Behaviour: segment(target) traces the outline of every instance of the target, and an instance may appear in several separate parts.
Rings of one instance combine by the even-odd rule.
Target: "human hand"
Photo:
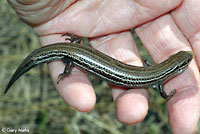
[[[181,1],[171,1],[167,0],[161,1],[133,1],[129,0],[123,1],[118,0],[102,1],[97,0],[95,1],[69,1],[62,1],[56,0],[43,2],[38,0],[35,5],[29,1],[18,3],[22,6],[16,6],[16,1],[9,0],[10,3],[24,20],[37,32],[40,37],[41,44],[44,45],[65,41],[61,34],[68,32],[80,36],[89,38],[93,47],[123,62],[137,66],[142,65],[140,58],[131,35],[127,30],[137,27],[136,31],[145,46],[157,64],[180,50],[193,50],[196,57],[196,64],[194,59],[188,69],[183,73],[165,84],[165,89],[168,93],[175,88],[177,92],[167,103],[167,108],[173,133],[194,133],[197,128],[199,117],[199,109],[200,105],[199,96],[199,72],[198,67],[200,64],[199,51],[199,38],[198,33],[200,16],[198,16],[200,7],[198,7],[200,0],[196,0],[184,1],[181,5]],[[80,111],[88,112],[94,107],[96,98],[94,91],[85,73],[75,68],[72,71],[71,75],[63,79],[57,86],[58,75],[63,72],[65,65],[61,62],[54,62],[49,64],[51,75],[55,85],[60,94],[68,104]],[[128,124],[135,124],[142,121],[146,116],[148,109],[148,99],[149,97],[147,89],[136,89],[124,90],[118,87],[112,87],[113,97],[115,101],[117,114],[119,121]],[[69,7],[69,3],[73,3]]]

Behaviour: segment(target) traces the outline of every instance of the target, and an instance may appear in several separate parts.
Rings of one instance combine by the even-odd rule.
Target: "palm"
[[[141,60],[140,60],[133,40],[128,30],[128,29],[136,27],[136,31],[147,49],[153,58],[157,63],[162,61],[174,53],[181,50],[188,50],[195,49],[194,53],[197,57],[197,64],[200,65],[200,53],[198,53],[200,49],[198,32],[200,28],[200,17],[198,14],[200,9],[199,4],[200,0],[196,0],[184,1],[180,7],[181,1],[171,1],[167,0],[161,1],[143,1],[140,3],[129,0],[122,1],[120,0],[112,0],[106,1],[98,0],[94,1],[83,0],[77,1],[67,8],[68,3],[66,1],[58,3],[51,7],[45,8],[47,7],[29,10],[35,12],[34,17],[29,16],[28,11],[23,14],[23,19],[33,26],[34,30],[40,35],[41,44],[44,45],[64,41],[64,38],[60,35],[67,32],[80,36],[89,37],[93,46],[103,52],[128,64],[141,65]],[[168,93],[175,88],[178,90],[177,94],[167,102],[167,109],[169,114],[169,118],[173,132],[191,133],[195,131],[199,118],[199,79],[199,72],[194,60],[193,60],[188,69],[182,74],[168,82],[165,87]],[[57,85],[56,83],[58,76],[64,69],[64,64],[61,62],[54,62],[49,65],[52,77],[57,89],[66,102],[80,111],[89,111],[93,108],[96,99],[95,94],[89,81],[84,73],[76,69],[72,69],[72,75],[66,78]],[[147,113],[148,107],[148,93],[146,89],[132,89],[125,91],[117,87],[112,87],[113,97],[116,102],[117,115],[120,121],[129,124],[134,124],[143,120]],[[43,11],[47,11],[42,15],[37,14]],[[55,3],[60,0],[54,0],[53,2]]]

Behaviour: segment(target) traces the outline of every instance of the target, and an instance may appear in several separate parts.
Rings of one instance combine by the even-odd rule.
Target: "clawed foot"
[[[58,85],[60,81],[64,79],[64,76],[62,72],[61,74],[59,74],[57,83]]]
[[[66,34],[62,34],[62,36],[68,36],[68,37],[64,39],[67,40],[68,40],[72,43],[80,43],[81,42],[81,38],[72,34],[68,33],[64,33]]]
[[[166,95],[168,96],[164,99],[168,100],[176,93],[176,89],[172,90],[174,91],[171,91],[169,95]]]
[[[57,84],[60,84],[58,83],[66,77],[66,76],[70,74],[70,73],[71,72],[68,71],[64,72],[60,74],[59,73]]]
[[[164,90],[161,84],[160,85],[156,85],[153,87],[159,89],[160,94],[164,99],[168,100],[176,93],[176,89],[173,90],[173,92],[172,90],[168,96],[167,94]]]

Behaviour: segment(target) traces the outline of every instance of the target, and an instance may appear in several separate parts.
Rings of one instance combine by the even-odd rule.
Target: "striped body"
[[[166,60],[161,63],[152,66],[144,67],[139,67],[125,64],[106,55],[99,51],[88,46],[78,44],[66,43],[57,43],[46,46],[42,47],[32,52],[22,63],[18,68],[12,77],[7,87],[5,93],[10,87],[21,75],[37,65],[57,60],[67,59],[73,63],[73,65],[85,71],[93,74],[113,84],[125,87],[132,88],[138,88],[136,87],[143,88],[152,87],[155,85],[159,85],[165,82],[185,70],[192,58],[192,53],[187,51],[181,51],[173,55]]]

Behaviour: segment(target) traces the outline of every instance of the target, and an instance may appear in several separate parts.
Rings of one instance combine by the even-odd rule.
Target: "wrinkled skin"
[[[200,43],[200,0],[187,0],[183,1],[179,0],[150,0],[99,0],[81,0],[77,1],[73,0],[45,0],[45,3],[40,0],[8,0],[10,4],[24,21],[33,27],[39,36],[42,46],[57,42],[63,42],[64,38],[60,35],[67,32],[80,36],[89,37],[93,47],[123,62],[137,66],[142,65],[142,63],[134,42],[128,30],[133,27],[157,64],[176,52],[183,50],[193,51],[196,59],[193,59],[188,68],[185,72],[166,83],[165,88],[166,92],[168,93],[175,88],[178,92],[167,102],[167,109],[172,132],[178,134],[185,134],[196,133],[199,119],[200,102],[199,89]],[[91,111],[95,104],[96,98],[93,88],[85,73],[73,67],[71,75],[63,80],[57,85],[58,76],[63,70],[65,65],[61,62],[57,61],[49,64],[50,72],[55,85],[60,94],[68,104],[80,111],[85,112]],[[119,121],[128,124],[135,124],[141,122],[146,116],[148,109],[149,94],[147,89],[135,89],[125,90],[118,87],[111,86],[113,97],[116,104],[116,108],[117,116]]]

